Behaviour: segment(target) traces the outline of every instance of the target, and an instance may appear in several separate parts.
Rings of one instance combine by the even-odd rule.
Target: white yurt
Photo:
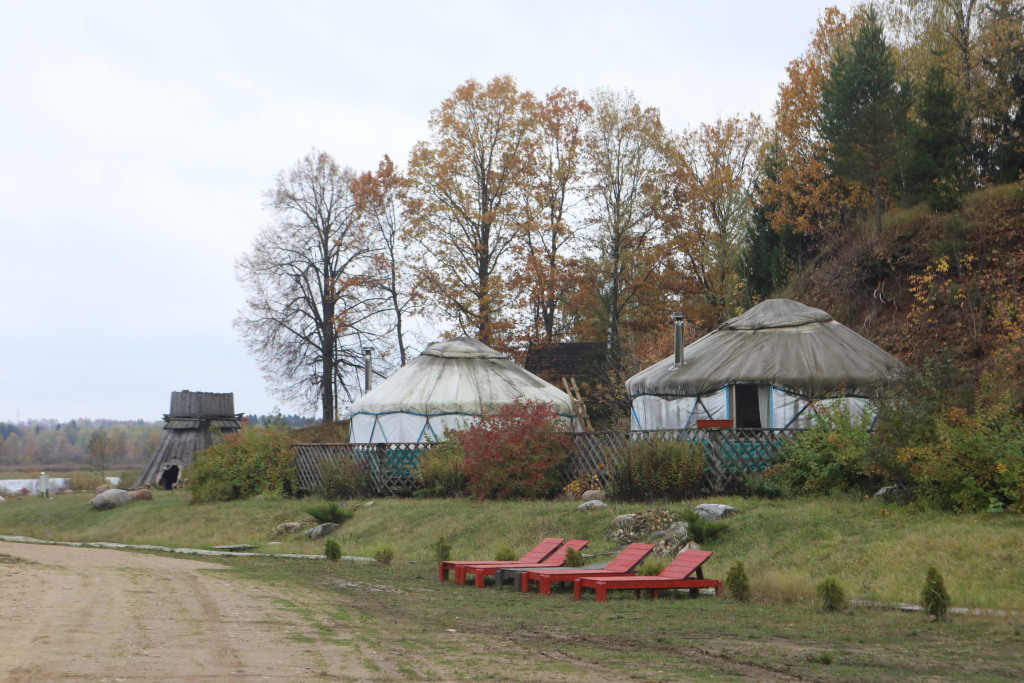
[[[879,389],[903,364],[875,344],[833,319],[825,312],[791,300],[775,299],[760,303],[686,347],[678,339],[676,354],[634,375],[626,383],[632,406],[631,427],[635,430],[679,429],[697,426],[697,420],[723,420],[737,428],[800,428],[810,426],[818,406],[845,403],[853,416],[861,414]],[[677,340],[682,328],[677,323]]]
[[[475,339],[464,336],[429,345],[421,354],[352,404],[350,410],[350,443],[410,443],[442,439],[446,427],[464,427],[482,415],[496,413],[500,407],[518,400],[531,400],[551,405],[559,415],[569,421],[574,420],[571,399],[566,393],[526,370],[505,356]]]

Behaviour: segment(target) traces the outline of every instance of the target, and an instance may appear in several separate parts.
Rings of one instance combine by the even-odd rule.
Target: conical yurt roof
[[[684,348],[684,363],[676,366],[674,356],[665,359],[631,377],[626,383],[629,395],[694,396],[706,394],[731,384],[768,384],[813,398],[838,395],[871,397],[877,394],[878,386],[903,364],[875,344],[843,325],[821,310],[788,299],[771,299],[756,305],[743,314],[724,323],[716,330]]]
[[[566,393],[526,370],[505,356],[474,338],[464,336],[430,344],[421,354],[352,404],[349,413],[382,414],[400,412],[422,415],[456,414],[473,415],[493,414],[503,405],[519,400],[531,400],[552,405],[558,414],[568,417],[573,415],[571,400]]]

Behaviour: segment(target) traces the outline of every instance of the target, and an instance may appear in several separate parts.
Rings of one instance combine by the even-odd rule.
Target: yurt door
[[[738,384],[732,386],[732,396],[733,400],[732,413],[735,417],[735,428],[755,429],[769,428],[771,424],[770,391],[770,385],[748,384]]]

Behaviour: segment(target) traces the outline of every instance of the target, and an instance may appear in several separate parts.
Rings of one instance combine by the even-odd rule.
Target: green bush
[[[666,559],[661,559],[647,558],[636,571],[636,575],[641,576],[653,576],[657,575],[667,567],[670,561]]]
[[[343,458],[339,460],[320,460],[317,464],[321,481],[318,493],[327,500],[343,500],[365,496],[370,493],[369,479],[364,468],[360,464],[349,458]]]
[[[299,488],[294,465],[294,455],[288,434],[284,429],[247,427],[236,433],[228,435],[224,441],[196,454],[193,464],[186,469],[185,476],[192,503],[238,500],[266,493],[290,495]]]
[[[434,559],[438,562],[450,561],[452,548],[450,544],[443,535],[434,543]]]
[[[608,495],[614,500],[621,501],[648,502],[658,500],[679,500],[697,497],[700,493],[705,467],[705,459],[702,446],[694,443],[661,440],[629,441],[616,453],[606,453],[606,460],[613,463],[613,475]]]
[[[711,521],[703,519],[695,512],[691,510],[685,510],[680,515],[680,520],[687,522],[689,537],[702,546],[712,541],[722,534],[728,527],[728,523],[721,521]]]
[[[934,618],[943,620],[947,619],[950,605],[950,598],[944,584],[943,576],[932,566],[927,572],[926,582],[921,595],[922,605],[927,613]]]
[[[817,593],[823,610],[831,612],[835,612],[843,610],[846,605],[846,601],[845,592],[835,578],[830,577],[825,579],[817,585]]]
[[[902,449],[899,454],[908,463],[916,497],[930,507],[961,512],[974,512],[1020,506],[1024,497],[1024,424],[1019,416],[1006,406],[999,410],[970,414],[955,408],[937,418],[935,436],[931,441]]]
[[[467,479],[464,470],[465,454],[456,431],[446,430],[445,439],[422,454],[420,460],[420,466],[416,473],[420,485],[426,495],[441,497],[453,497],[464,495],[466,491]]]
[[[517,402],[503,406],[496,415],[485,416],[467,428],[456,432],[458,440],[465,454],[464,469],[472,493],[479,498],[536,498],[549,497],[557,493],[563,486],[559,468],[567,458],[571,443],[562,421],[550,406],[533,401]]]
[[[584,565],[585,561],[581,552],[574,548],[569,548],[566,553],[566,556],[564,566],[569,567],[580,567]]]
[[[324,553],[327,558],[328,559],[335,562],[339,560],[341,556],[341,549],[339,543],[335,540],[329,539],[325,541],[324,549]]]
[[[335,502],[324,502],[311,505],[304,511],[321,524],[327,523],[342,524],[354,516],[354,512],[341,507]]]
[[[780,461],[773,469],[770,479],[796,493],[813,495],[845,490],[868,490],[882,483],[870,467],[867,454],[871,437],[869,431],[871,416],[866,412],[855,419],[844,404],[833,407],[819,407],[812,427],[800,433],[780,450]]]
[[[735,599],[742,602],[749,601],[751,596],[751,588],[742,562],[737,562],[727,571],[724,581],[724,586],[727,593]]]
[[[517,557],[511,547],[506,546],[498,550],[495,555],[495,561],[514,561]]]
[[[380,564],[390,564],[394,558],[394,550],[389,546],[383,545],[374,549],[373,554],[373,559]]]
[[[778,482],[774,481],[763,473],[758,473],[747,476],[744,480],[744,493],[749,497],[772,499],[778,499],[784,497],[787,492],[785,487]]]

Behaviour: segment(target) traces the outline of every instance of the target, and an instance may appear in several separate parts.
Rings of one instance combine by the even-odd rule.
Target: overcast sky
[[[847,11],[851,4],[798,0],[579,2],[466,2],[218,1],[0,0],[0,420],[97,418],[159,420],[168,410],[172,390],[234,392],[237,412],[295,411],[269,397],[261,374],[231,324],[243,301],[233,265],[269,220],[262,195],[279,171],[292,165],[315,146],[358,171],[373,169],[385,152],[403,167],[412,144],[426,137],[429,114],[460,82],[508,73],[538,95],[562,85],[587,93],[597,87],[632,90],[643,105],[659,107],[665,126],[678,132],[718,117],[754,112],[769,117],[786,64],[806,49],[821,9],[832,3]]]

